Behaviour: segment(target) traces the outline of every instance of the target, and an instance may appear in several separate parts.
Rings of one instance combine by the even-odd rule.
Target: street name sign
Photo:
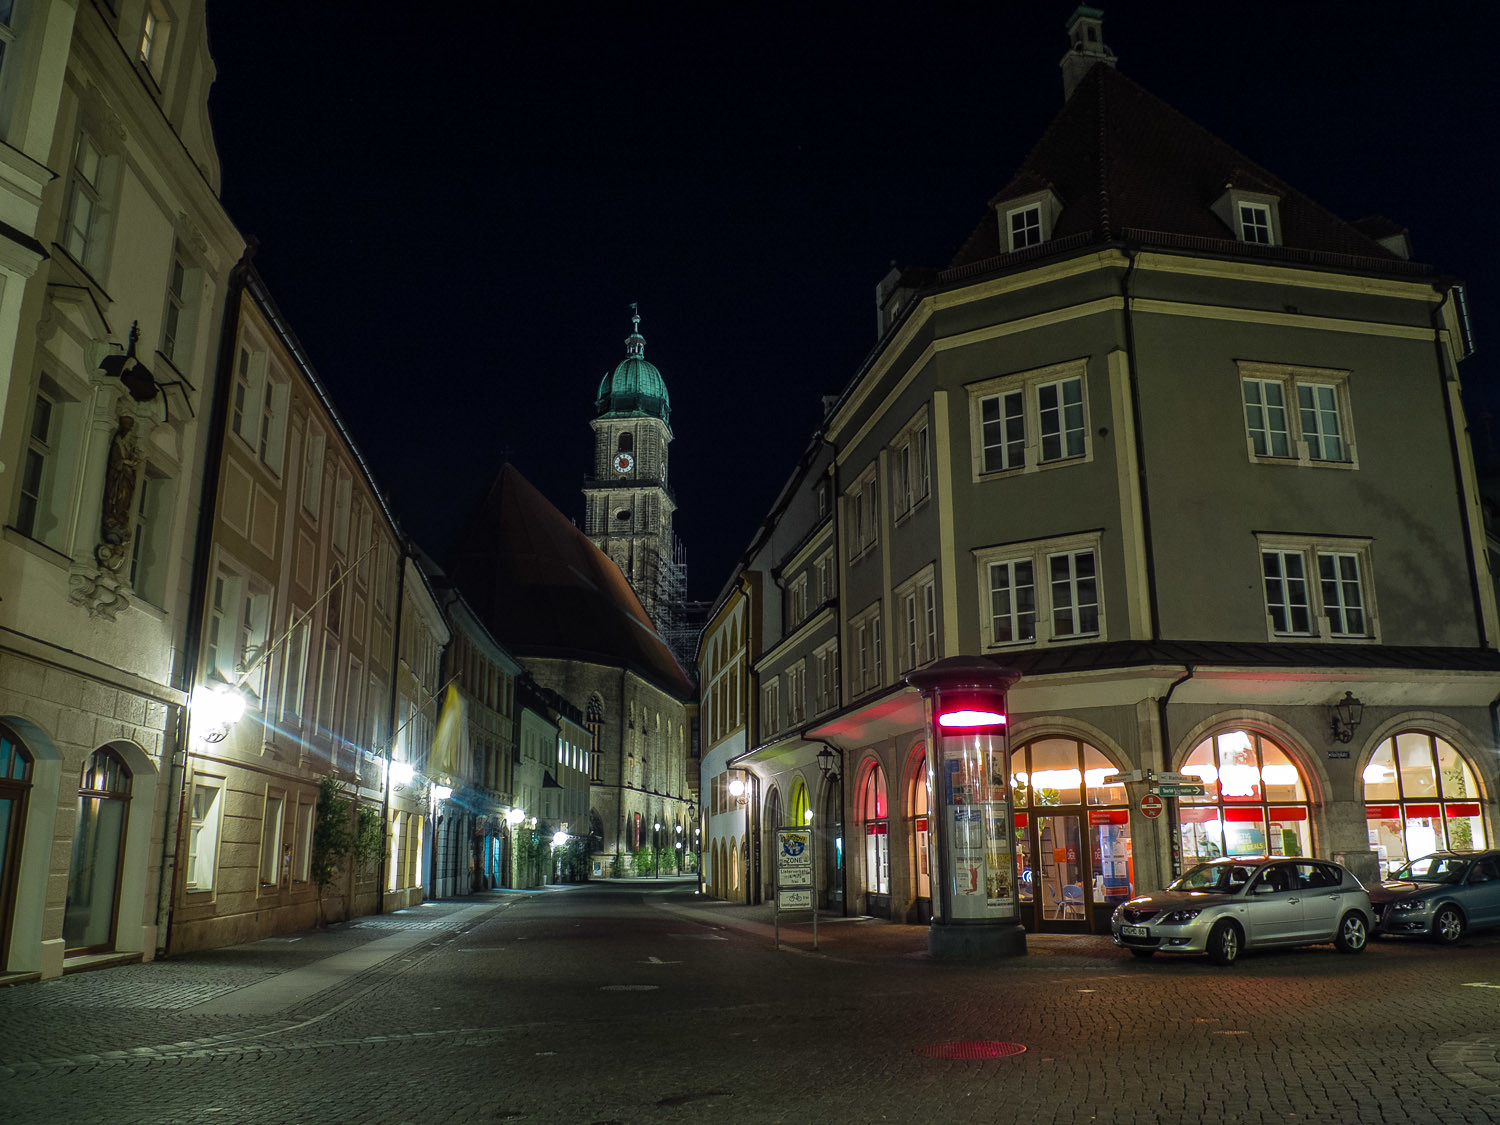
[[[1127,772],[1110,774],[1103,777],[1100,783],[1106,786],[1113,786],[1142,781],[1144,776],[1142,770],[1133,770]]]
[[[1162,796],[1166,797],[1189,796],[1200,796],[1204,794],[1206,788],[1201,784],[1159,784],[1156,791]]]
[[[1199,775],[1169,772],[1158,772],[1153,774],[1151,779],[1154,784],[1163,785],[1197,785],[1202,783],[1202,779]]]

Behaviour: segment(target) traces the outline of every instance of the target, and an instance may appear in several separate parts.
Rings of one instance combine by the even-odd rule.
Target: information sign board
[[[1156,788],[1160,795],[1165,797],[1188,796],[1200,796],[1204,794],[1206,788],[1201,784],[1161,784]]]

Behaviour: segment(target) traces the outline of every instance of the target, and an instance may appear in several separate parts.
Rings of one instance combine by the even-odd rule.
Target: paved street
[[[1015,1121],[1026,1122],[1488,1122],[1500,1119],[1500,937],[1475,936],[1454,950],[1382,941],[1357,958],[1324,947],[1246,958],[1227,971],[1196,960],[1138,962],[1098,937],[1034,936],[1027,959],[984,967],[935,964],[925,957],[926,929],[868,921],[827,920],[815,953],[805,924],[789,929],[790,949],[773,950],[767,911],[712,903],[666,881],[495,893],[190,958],[119,968],[0,990],[0,1119],[9,1122],[363,1122]],[[1000,1041],[1025,1051],[979,1061],[930,1057],[917,1051],[953,1041]]]

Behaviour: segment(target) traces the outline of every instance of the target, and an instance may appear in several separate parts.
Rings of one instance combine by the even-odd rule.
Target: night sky
[[[371,0],[268,5],[211,0],[208,21],[218,75],[210,101],[229,215],[259,246],[257,265],[410,533],[438,558],[507,457],[569,517],[582,519],[581,483],[593,465],[589,420],[599,380],[623,357],[632,301],[640,304],[647,357],[661,369],[672,397],[672,478],[692,597],[715,597],[820,420],[820,396],[841,389],[875,342],[874,286],[891,265],[944,267],[1063,103],[1059,63],[1072,4],[774,6],[478,3],[427,7]],[[1495,392],[1500,296],[1495,6],[1300,3],[1253,5],[1106,4],[1104,31],[1122,72],[1345,220],[1381,213],[1410,229],[1416,258],[1466,282],[1479,350],[1462,368],[1476,431]]]

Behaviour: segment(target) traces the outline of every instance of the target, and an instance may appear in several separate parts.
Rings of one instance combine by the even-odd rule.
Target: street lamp
[[[506,814],[505,819],[510,828],[511,854],[511,863],[512,867],[511,878],[512,885],[520,881],[520,870],[517,844],[519,827],[525,819],[525,814],[523,810],[513,807]]]
[[[659,879],[660,869],[660,833],[662,826],[659,821],[654,823],[653,848],[655,863],[655,877]]]
[[[679,823],[674,826],[674,831],[677,837],[675,843],[677,871],[678,876],[682,873],[682,850],[683,844],[681,839],[681,835],[683,831],[683,826]]]
[[[1023,955],[1027,952],[1015,874],[1014,820],[1009,782],[1006,693],[1020,674],[982,658],[953,656],[908,674],[907,683],[920,691],[926,704],[931,748],[927,760],[928,806],[934,813],[933,917],[929,933],[929,954],[936,959]]]

